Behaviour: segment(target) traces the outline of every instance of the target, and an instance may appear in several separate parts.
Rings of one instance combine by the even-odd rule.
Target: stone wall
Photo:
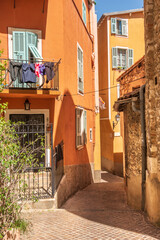
[[[119,83],[120,81],[120,96],[122,96],[133,91],[134,90],[145,84],[145,80],[146,81],[144,77],[145,75],[145,57],[143,57],[133,65],[120,76],[117,80]]]
[[[150,218],[152,222],[160,224],[160,1],[154,0],[144,0],[145,24],[145,39],[146,47],[145,45],[146,64],[145,68],[146,76],[146,120],[147,142],[147,168],[146,191],[146,209]]]
[[[57,191],[55,195],[56,204],[56,208],[57,208],[61,207],[66,200],[75,193],[79,190],[84,188],[88,186],[89,184],[93,183],[94,175],[94,167],[93,163],[88,164],[76,165],[65,166],[64,171],[64,175],[58,187]]]
[[[126,184],[127,198],[128,204],[132,207],[136,209],[141,209],[141,197],[142,193],[141,190],[142,168],[142,160],[141,139],[141,130],[140,117],[140,113],[132,111],[132,103],[128,103],[125,107],[124,112],[124,120],[125,124],[124,128],[125,150],[125,170]],[[139,109],[139,101],[136,107]]]

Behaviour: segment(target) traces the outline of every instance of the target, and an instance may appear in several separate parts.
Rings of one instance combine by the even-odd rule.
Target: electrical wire
[[[91,91],[83,93],[83,95],[94,93],[103,91],[115,88],[117,88],[117,85],[115,86],[110,87],[97,90],[93,91]],[[65,97],[68,96],[79,96],[79,95],[77,92],[76,94],[72,94],[68,95],[70,94],[66,95],[68,94],[60,95]],[[144,75],[143,77],[135,79],[134,80],[129,82],[130,83],[137,81],[141,79],[144,79],[145,77]],[[121,85],[121,86],[126,85],[126,83],[122,84]]]

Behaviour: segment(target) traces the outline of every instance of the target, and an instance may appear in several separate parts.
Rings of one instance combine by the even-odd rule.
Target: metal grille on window
[[[45,150],[41,148],[41,139],[38,139],[36,142],[37,136],[45,137],[45,131],[44,118],[44,114],[11,114],[10,117],[11,122],[16,123],[21,122],[21,123],[16,125],[16,131],[19,137],[20,143],[23,148],[25,145],[30,143],[33,142],[33,146],[32,144],[33,149],[37,149],[36,150],[35,158],[37,159],[37,165],[40,166],[45,166],[45,159],[44,152]]]

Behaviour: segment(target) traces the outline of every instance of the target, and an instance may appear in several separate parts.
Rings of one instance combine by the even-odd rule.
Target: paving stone
[[[89,186],[83,190],[78,192],[66,202],[62,208],[54,211],[36,212],[24,216],[32,222],[32,226],[28,234],[21,236],[21,240],[63,240],[67,239],[80,240],[151,240],[160,239],[160,229],[151,224],[143,213],[139,211],[135,211],[129,208],[126,203],[126,197],[123,184],[123,179],[105,172],[102,173],[103,178],[101,183],[96,183]]]

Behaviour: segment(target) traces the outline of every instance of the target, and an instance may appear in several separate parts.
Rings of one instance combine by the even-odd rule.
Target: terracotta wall
[[[140,61],[138,61],[136,65],[132,67],[117,80],[120,84],[120,96],[122,96],[133,91],[141,86],[145,84],[146,80],[144,77],[145,77],[145,60],[144,58]]]
[[[77,63],[77,41],[83,50],[84,82],[84,92],[92,92],[94,89],[94,79],[91,62],[92,48],[93,44],[92,39],[89,35],[89,8],[87,11],[87,29],[82,20],[82,0],[76,1],[77,9],[72,0],[49,0],[45,1],[44,13],[42,13],[43,5],[43,1],[36,0],[34,1],[16,0],[15,9],[12,1],[7,0],[1,3],[0,14],[0,37],[1,43],[0,48],[4,48],[4,53],[2,57],[8,57],[8,27],[28,29],[37,29],[42,31],[42,53],[43,59],[48,61],[61,59],[59,78],[61,96],[57,99],[43,99],[30,97],[31,104],[31,108],[45,108],[50,109],[50,120],[54,125],[54,145],[58,144],[62,139],[65,145],[64,147],[65,165],[75,165],[93,162],[94,139],[92,143],[89,142],[89,128],[92,128],[94,134],[94,92],[83,96],[78,94]],[[86,146],[80,150],[76,150],[75,143],[76,134],[75,133],[75,106],[80,106],[87,109],[87,134],[88,140]],[[27,98],[27,94],[26,94],[20,98],[10,99],[10,95],[7,100],[9,103],[9,108],[20,108],[24,109],[24,99]],[[89,2],[85,0],[87,8]]]

